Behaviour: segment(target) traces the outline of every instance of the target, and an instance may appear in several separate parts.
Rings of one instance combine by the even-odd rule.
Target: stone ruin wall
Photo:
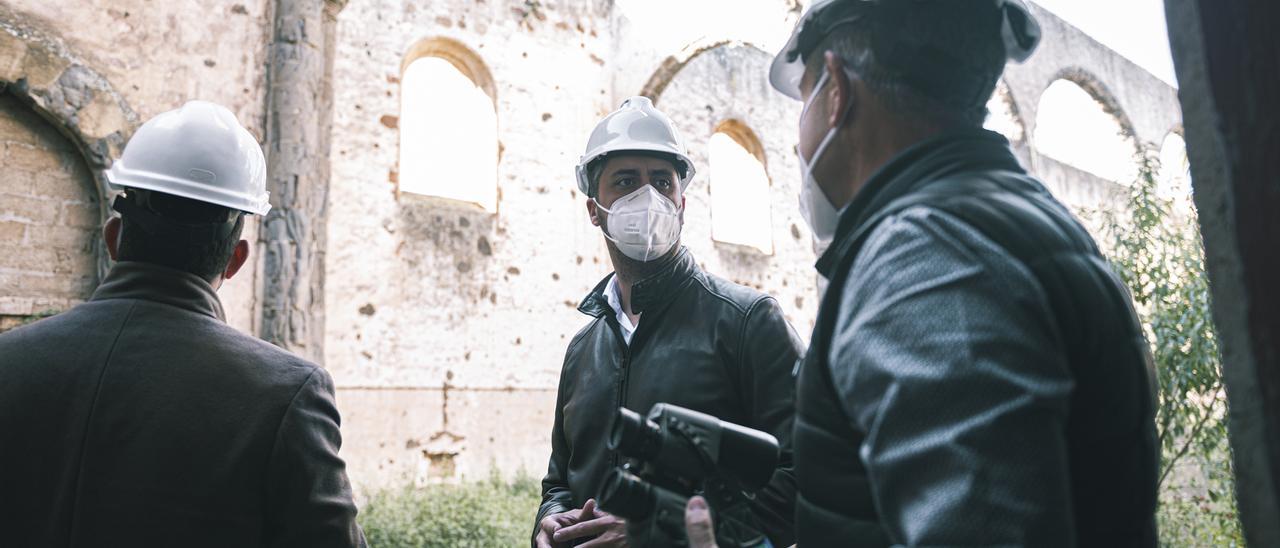
[[[708,37],[677,52],[653,51],[608,0],[488,0],[359,0],[338,13],[332,82],[334,99],[325,281],[325,364],[336,380],[350,477],[362,492],[382,486],[483,477],[492,469],[541,475],[545,467],[559,366],[568,341],[587,320],[575,305],[609,270],[606,249],[573,182],[572,169],[595,122],[626,97],[646,91],[677,121],[701,170],[689,190],[684,240],[705,269],[775,295],[800,335],[806,339],[816,311],[817,287],[810,236],[795,205],[799,170],[793,150],[799,105],[771,91],[764,76],[771,54],[749,44]],[[0,264],[0,321],[14,323],[44,307],[63,308],[87,297],[105,265],[94,228],[106,215],[102,172],[140,121],[197,97],[228,105],[261,141],[264,135],[271,0],[113,1],[87,6],[68,0],[0,0],[0,130],[5,170],[0,175],[0,245],[11,263]],[[498,116],[498,212],[396,192],[400,71],[414,45],[443,37],[463,46],[486,67]],[[1028,65],[1011,66],[1004,81],[1021,136],[1014,149],[1068,204],[1095,205],[1115,199],[1119,186],[1037,153],[1032,139],[1039,96],[1056,78],[1071,78],[1108,106],[1141,146],[1152,148],[1181,126],[1175,90],[1060,20],[1042,13],[1046,42]],[[759,138],[770,183],[773,255],[711,241],[707,144],[716,127],[729,119],[742,123]],[[261,281],[256,273],[234,279],[221,290],[232,326],[256,334]]]

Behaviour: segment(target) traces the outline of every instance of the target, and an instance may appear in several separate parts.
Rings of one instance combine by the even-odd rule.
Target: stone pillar
[[[273,208],[261,223],[259,249],[262,272],[260,337],[318,363],[323,363],[324,319],[324,279],[328,200],[330,131],[333,105],[331,81],[336,18],[347,0],[276,0],[268,55],[267,130],[268,183]]]
[[[1271,26],[1280,18],[1280,5],[1273,0],[1165,0],[1183,111],[1186,139],[1203,238],[1229,408],[1229,430],[1241,522],[1249,546],[1280,546],[1280,426],[1280,246],[1280,160],[1276,153],[1280,145],[1280,37]]]

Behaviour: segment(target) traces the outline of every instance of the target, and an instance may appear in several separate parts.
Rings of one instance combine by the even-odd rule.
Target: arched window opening
[[[712,236],[715,241],[750,247],[768,255],[773,253],[772,227],[769,192],[770,184],[765,166],[763,147],[753,132],[741,122],[729,121],[722,124],[711,137],[709,167],[710,181]]]
[[[1162,197],[1170,199],[1184,199],[1190,196],[1192,192],[1190,168],[1185,141],[1182,136],[1176,133],[1170,133],[1164,141],[1159,155],[1160,165],[1160,171],[1158,179],[1160,193]]]
[[[401,83],[401,103],[398,189],[402,193],[439,197],[476,205],[489,212],[497,211],[497,172],[498,154],[497,119],[491,79],[481,62],[462,45],[441,38],[418,45],[404,67]]]
[[[1104,104],[1079,85],[1067,80],[1056,80],[1046,90],[1040,99],[1034,136],[1036,149],[1044,155],[1111,181],[1129,185],[1137,178],[1137,165],[1135,161],[1136,144],[1130,132],[1126,131],[1117,117],[1108,111]]]
[[[1016,113],[1012,96],[1007,85],[1002,79],[987,104],[988,114],[984,124],[985,129],[997,132],[1003,135],[1012,143],[1019,143],[1023,141],[1025,134],[1024,127]]]

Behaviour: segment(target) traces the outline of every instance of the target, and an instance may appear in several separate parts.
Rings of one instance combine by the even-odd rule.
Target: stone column
[[[1187,144],[1213,302],[1214,318],[1220,343],[1224,380],[1230,407],[1228,421],[1240,517],[1249,546],[1280,546],[1280,426],[1280,246],[1280,220],[1280,163],[1275,152],[1280,149],[1280,81],[1274,69],[1280,65],[1280,37],[1272,27],[1280,12],[1274,0],[1166,0],[1166,9],[1183,110]]]
[[[268,184],[273,208],[263,220],[259,238],[262,275],[260,337],[318,363],[323,363],[324,321],[324,279],[328,200],[330,132],[333,104],[331,83],[336,17],[347,0],[276,0],[268,55],[267,130]]]

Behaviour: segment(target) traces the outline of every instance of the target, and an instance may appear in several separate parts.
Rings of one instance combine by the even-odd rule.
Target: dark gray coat
[[[360,546],[363,540],[339,448],[339,420],[331,378],[323,369],[262,341],[239,333],[224,322],[221,305],[211,285],[194,275],[147,264],[118,263],[89,302],[51,318],[0,335],[0,526],[6,546]]]

